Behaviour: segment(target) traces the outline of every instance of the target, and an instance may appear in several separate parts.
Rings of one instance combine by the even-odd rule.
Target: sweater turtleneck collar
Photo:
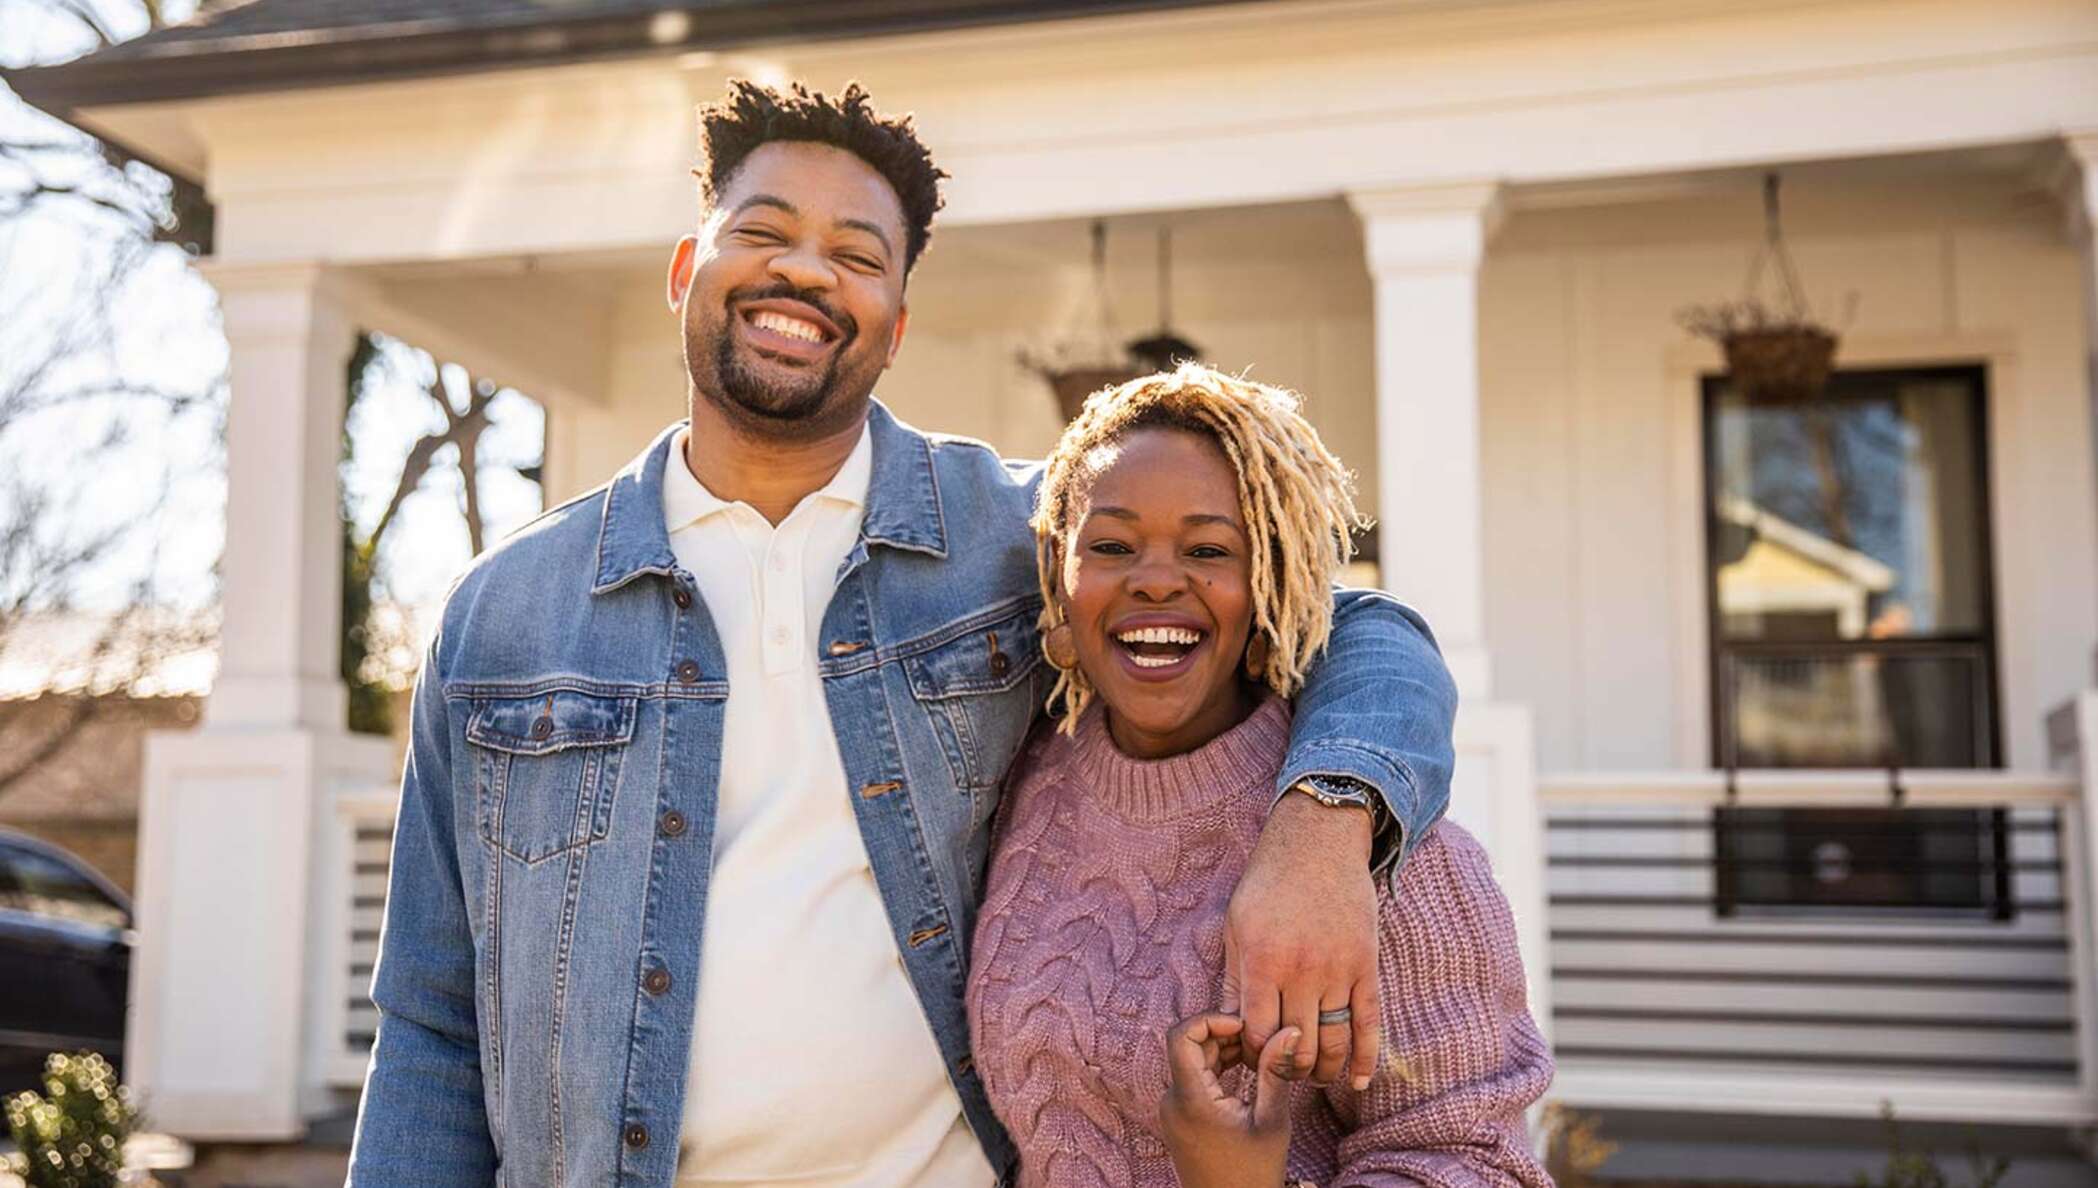
[[[1270,693],[1242,722],[1194,750],[1156,760],[1137,759],[1122,753],[1112,738],[1101,702],[1096,698],[1081,717],[1074,731],[1072,760],[1076,773],[1116,814],[1133,821],[1161,821],[1242,796],[1249,787],[1271,783],[1280,770],[1286,754],[1291,718],[1289,702]]]

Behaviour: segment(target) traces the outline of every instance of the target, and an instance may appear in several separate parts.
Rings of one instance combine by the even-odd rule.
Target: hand
[[[1377,1064],[1380,1035],[1375,889],[1368,868],[1371,839],[1371,815],[1355,807],[1328,807],[1302,794],[1287,794],[1276,804],[1229,904],[1226,917],[1225,964],[1220,1010],[1244,1019],[1244,1051],[1261,1052],[1285,1024],[1318,1041],[1299,1045],[1284,1076],[1332,1081],[1345,1071],[1358,1091],[1366,1088]],[[1350,1021],[1320,1027],[1319,1012],[1350,1007]]]
[[[1244,1059],[1241,1047],[1242,1021],[1232,1016],[1214,1013],[1194,1016],[1174,1026],[1166,1040],[1171,1082],[1160,1110],[1161,1133],[1184,1188],[1275,1188],[1283,1183],[1290,1135],[1290,1087],[1281,1075],[1294,1052],[1300,1034],[1293,1028],[1283,1028],[1260,1050],[1254,1099],[1250,1106],[1222,1088],[1220,1072]]]

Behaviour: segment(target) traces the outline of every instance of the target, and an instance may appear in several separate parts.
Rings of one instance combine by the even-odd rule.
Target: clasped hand
[[[1209,1013],[1183,1020],[1167,1034],[1167,1052],[1171,1081],[1160,1110],[1161,1135],[1175,1165],[1182,1188],[1277,1188],[1283,1183],[1290,1135],[1290,1085],[1283,1074],[1294,1056],[1301,1033],[1287,1026],[1271,1037],[1258,1056],[1255,1093],[1250,1104],[1223,1088],[1223,1071],[1244,1061],[1244,1022],[1231,1014]]]

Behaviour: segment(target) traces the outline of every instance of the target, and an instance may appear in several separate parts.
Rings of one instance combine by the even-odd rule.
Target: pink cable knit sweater
[[[1157,1106],[1168,1083],[1162,1035],[1176,1020],[1217,1006],[1225,909],[1263,822],[1290,728],[1288,703],[1271,698],[1245,722],[1196,751],[1158,761],[1131,760],[1115,748],[1097,704],[1080,721],[1075,736],[1046,735],[1029,747],[1007,796],[973,948],[967,999],[974,1057],[993,1106],[1020,1149],[1022,1185],[1171,1186],[1177,1176],[1157,1133]],[[1510,912],[1477,841],[1447,821],[1421,839],[1400,871],[1397,889],[1380,893],[1380,979],[1385,1050],[1404,1062],[1403,1071],[1389,1060],[1364,1094],[1340,1085],[1294,1089],[1288,1177],[1327,1185],[1551,1185],[1528,1148],[1522,1112],[1551,1082],[1553,1060],[1526,1007],[1524,980]],[[1235,1069],[1238,1090],[1250,1096],[1250,1079]]]

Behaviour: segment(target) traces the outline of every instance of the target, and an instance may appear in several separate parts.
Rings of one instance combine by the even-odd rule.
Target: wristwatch
[[[1351,777],[1319,774],[1301,777],[1289,790],[1300,792],[1328,807],[1351,807],[1363,809],[1375,815],[1382,802],[1368,785]]]

